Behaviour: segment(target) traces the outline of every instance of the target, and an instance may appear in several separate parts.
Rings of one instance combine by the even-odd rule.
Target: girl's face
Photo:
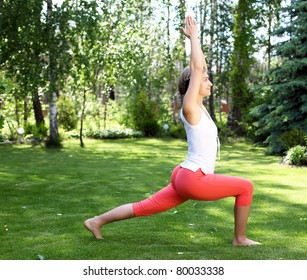
[[[212,83],[211,82],[209,79],[209,77],[207,73],[203,73],[202,78],[202,82],[200,88],[199,94],[203,96],[204,97],[210,96],[211,92]]]

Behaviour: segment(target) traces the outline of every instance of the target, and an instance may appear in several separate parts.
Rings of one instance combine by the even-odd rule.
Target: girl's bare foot
[[[103,239],[102,234],[101,236],[100,228],[96,223],[94,220],[94,218],[90,219],[89,219],[84,222],[84,225],[86,228],[88,230],[93,234],[96,239]]]
[[[231,243],[235,246],[246,246],[257,245],[261,245],[261,243],[251,240],[245,237],[246,238],[237,239],[239,238],[234,238],[233,242]]]

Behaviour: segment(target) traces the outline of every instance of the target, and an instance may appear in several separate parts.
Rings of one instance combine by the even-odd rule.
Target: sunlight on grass
[[[167,184],[174,167],[185,159],[187,146],[184,141],[169,139],[124,139],[120,140],[86,140],[84,149],[80,148],[78,141],[67,141],[62,150],[47,150],[41,146],[17,145],[0,147],[1,168],[0,173],[1,202],[0,225],[1,259],[246,259],[307,259],[307,204],[306,169],[279,165],[279,157],[264,156],[264,150],[246,143],[222,144],[221,159],[216,166],[216,173],[246,177],[254,183],[255,191],[248,232],[250,238],[263,242],[262,246],[246,248],[234,248],[231,244],[233,233],[233,209],[234,197],[212,202],[189,201],[169,211],[150,217],[134,219],[108,225],[102,229],[105,240],[95,241],[83,226],[83,220],[121,204],[141,200],[152,194]]]

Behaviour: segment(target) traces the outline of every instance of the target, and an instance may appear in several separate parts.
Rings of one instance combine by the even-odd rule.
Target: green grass
[[[234,197],[212,202],[189,201],[169,211],[154,216],[127,220],[105,226],[102,231],[105,239],[101,241],[94,240],[90,233],[83,228],[83,221],[87,218],[99,214],[123,203],[138,201],[147,197],[167,184],[173,168],[185,158],[187,148],[185,141],[165,139],[123,140],[86,140],[86,147],[81,149],[78,141],[65,142],[63,150],[47,150],[40,146],[19,145],[13,146],[0,146],[0,245],[0,259],[15,260],[26,260],[42,258],[52,260],[83,260],[106,259],[110,260],[139,259],[179,260],[184,259],[234,260],[239,259],[276,260],[307,259],[307,205],[306,168],[297,168],[279,165],[279,157],[265,157],[263,149],[245,143],[229,144],[222,144],[221,160],[216,167],[216,173],[243,176],[253,181],[255,186],[254,199],[248,229],[248,236],[263,243],[263,246],[245,247],[233,247],[231,243],[233,234],[233,209]]]

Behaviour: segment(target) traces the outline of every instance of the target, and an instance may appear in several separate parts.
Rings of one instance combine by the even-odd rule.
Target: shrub
[[[27,123],[25,126],[25,131],[26,139],[32,139],[36,140],[41,141],[47,136],[48,132],[48,128],[43,124],[38,125],[34,124]]]
[[[158,104],[154,102],[150,101],[144,92],[141,92],[138,97],[134,101],[131,108],[132,118],[133,125],[135,129],[143,132],[145,136],[156,136],[158,135],[160,131],[160,127],[158,123]]]
[[[170,126],[170,130],[169,132],[171,137],[176,138],[182,139],[186,139],[186,135],[184,127],[185,126],[181,123],[176,125],[172,125]]]
[[[70,97],[66,95],[61,95],[58,101],[58,121],[59,125],[65,129],[66,131],[70,131],[76,128],[77,127],[78,119],[75,108],[74,107]]]
[[[285,150],[288,150],[293,147],[301,145],[302,146],[306,145],[305,134],[302,130],[298,129],[295,129],[287,131],[280,136],[279,140],[282,146]]]
[[[65,137],[65,139],[79,139],[80,137],[80,132],[74,131],[66,131],[65,133],[64,131]]]
[[[0,129],[1,131],[4,126],[4,116],[2,115],[0,115]]]
[[[0,134],[0,142],[5,142],[6,140],[5,136],[1,134],[1,131]]]
[[[307,165],[307,147],[299,145],[291,148],[290,148],[284,160],[285,163],[292,165]]]
[[[87,131],[84,133],[86,137],[97,139],[111,139],[128,138],[139,137],[143,136],[142,132],[138,131],[135,131],[131,129],[119,130],[113,129],[115,130],[97,130],[95,131],[91,130]]]
[[[1,114],[0,116],[0,142],[4,142],[5,140],[4,134],[3,136],[1,131],[4,126],[4,118]]]

